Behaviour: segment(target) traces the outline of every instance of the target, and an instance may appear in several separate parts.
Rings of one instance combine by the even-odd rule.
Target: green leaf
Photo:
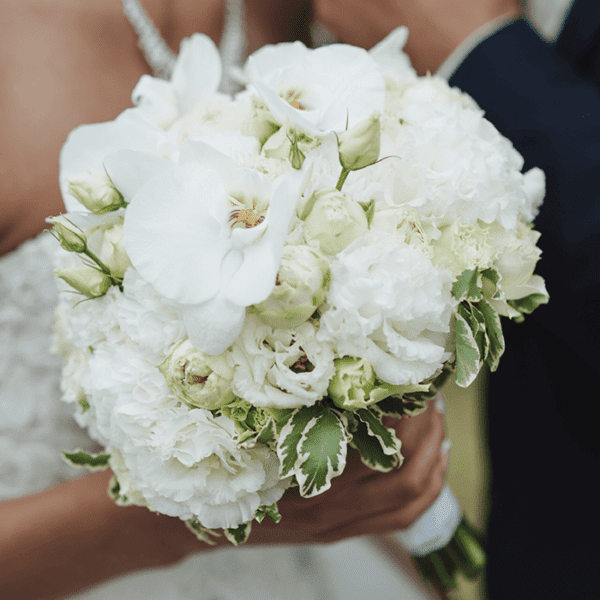
[[[352,440],[349,444],[358,450],[360,454],[362,462],[370,468],[382,472],[387,472],[400,465],[400,457],[399,453],[394,455],[384,453],[381,445],[377,439],[369,433],[367,427],[363,421],[359,419],[355,419],[355,427],[352,432]]]
[[[374,199],[369,200],[371,201],[365,202],[358,202],[363,209],[365,213],[367,220],[368,227],[370,228],[372,220],[374,216],[375,212],[375,205],[376,203]]]
[[[477,343],[467,322],[460,314],[456,313],[455,318],[456,342],[456,383],[461,387],[468,387],[476,377],[480,369],[480,353]]]
[[[228,528],[223,530],[225,537],[235,546],[246,542],[250,534],[251,530],[252,522],[242,523],[238,527],[232,528]]]
[[[76,467],[86,467],[90,470],[94,471],[99,470],[103,470],[107,468],[110,455],[106,453],[96,454],[96,455],[87,453],[81,450],[77,450],[71,453],[65,452],[62,453],[67,462]]]
[[[377,403],[377,408],[383,415],[399,418],[407,414],[407,411],[402,396],[398,395],[393,395]]]
[[[457,307],[457,311],[465,320],[468,324],[478,347],[480,356],[480,362],[483,362],[487,356],[490,345],[486,329],[485,320],[483,315],[476,305],[468,302],[464,302]]]
[[[495,298],[499,296],[500,292],[500,288],[499,283],[501,278],[499,272],[494,268],[489,268],[481,271],[482,281],[482,287],[484,294],[485,298]]]
[[[486,362],[492,372],[497,369],[500,359],[505,349],[505,343],[500,318],[497,312],[487,300],[482,299],[479,304],[479,308],[484,316],[487,333],[490,343],[490,348],[488,356],[486,358]]]
[[[459,301],[469,300],[470,301],[478,301],[482,296],[482,287],[481,276],[478,270],[474,269],[475,270],[465,270],[455,281],[452,288],[452,294],[455,299]]]
[[[271,518],[275,523],[279,523],[282,518],[278,510],[277,503],[272,503],[274,504],[260,506],[256,511],[255,516],[256,522],[262,523],[265,517]]]
[[[302,407],[296,410],[289,416],[287,421],[280,431],[277,447],[277,454],[281,463],[280,472],[281,478],[295,474],[296,465],[299,459],[299,446],[304,430],[307,425],[316,414],[319,407],[316,405],[312,407]]]
[[[189,520],[184,522],[188,528],[199,540],[204,542],[209,545],[214,546],[216,542],[212,540],[210,536],[216,537],[220,537],[219,533],[213,529],[207,528],[201,525],[200,522],[194,519]]]
[[[294,468],[295,475],[300,487],[300,494],[304,497],[310,497],[320,494],[331,487],[331,479],[342,473],[346,462],[347,446],[347,435],[340,415],[332,410],[321,405],[311,406],[313,416],[304,428],[297,450],[298,459]]]
[[[360,409],[355,412],[359,418],[367,427],[368,433],[379,441],[383,452],[387,455],[400,455],[400,450],[401,442],[396,436],[394,430],[384,426],[381,419],[382,415],[373,409]]]
[[[539,293],[535,293],[525,297],[515,300],[509,300],[507,303],[520,312],[526,314],[530,314],[541,305],[548,303],[549,299],[547,295]]]

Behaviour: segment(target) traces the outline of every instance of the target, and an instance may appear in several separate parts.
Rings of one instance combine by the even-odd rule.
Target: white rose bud
[[[339,138],[339,156],[342,167],[349,170],[358,170],[374,164],[379,158],[381,135],[380,116],[377,111],[369,117],[361,121],[350,129],[342,133]]]
[[[228,366],[224,353],[214,357],[197,350],[187,338],[175,346],[166,359],[159,367],[169,386],[178,398],[189,405],[209,410],[213,410],[225,405],[232,401],[234,397],[231,387],[233,376],[233,369]]]
[[[111,280],[107,275],[91,267],[84,266],[64,269],[57,268],[55,271],[56,276],[62,279],[69,285],[89,298],[98,298],[104,296],[112,284]]]
[[[87,241],[85,233],[78,227],[66,219],[54,217],[51,220],[54,225],[54,231],[59,242],[62,248],[70,252],[82,253],[86,251],[87,247]]]
[[[368,232],[368,222],[363,208],[356,202],[344,193],[334,189],[317,192],[308,200],[303,216],[308,213],[305,217],[305,224],[309,235],[320,243],[321,250],[326,254],[331,255],[337,254],[352,242]]]
[[[103,240],[100,252],[100,259],[109,267],[112,277],[123,278],[126,270],[132,266],[131,260],[127,254],[123,242],[123,223],[117,223],[108,228],[103,231]]]
[[[494,226],[495,237],[494,241],[499,255],[493,266],[497,269],[502,278],[501,285],[509,299],[511,295],[509,289],[526,283],[531,277],[542,252],[536,245],[541,233],[534,230],[529,225],[519,222],[516,229],[507,231],[498,226]]]
[[[306,321],[324,301],[329,281],[329,263],[320,251],[305,245],[289,245],[284,247],[281,263],[277,278],[276,285],[270,297],[262,303],[254,306],[255,311],[263,322],[274,328],[292,328],[298,326]]]
[[[244,134],[250,136],[256,137],[262,146],[280,127],[280,126],[264,102],[256,96],[251,97],[252,111],[251,117],[245,123]]]
[[[93,175],[85,174],[69,179],[69,184],[68,193],[73,196],[84,206],[93,213],[104,213],[116,210],[126,205],[125,204],[123,197],[114,186],[107,174],[103,171]]]

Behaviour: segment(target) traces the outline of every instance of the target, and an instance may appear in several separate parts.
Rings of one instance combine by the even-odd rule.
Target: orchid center
[[[301,92],[296,92],[295,90],[291,90],[285,97],[284,99],[294,108],[302,111],[307,110],[307,107],[303,105],[300,101]]]
[[[255,197],[243,197],[231,196],[232,209],[230,213],[229,221],[232,228],[244,228],[248,229],[259,225],[264,221],[268,208],[268,204],[265,200]]]

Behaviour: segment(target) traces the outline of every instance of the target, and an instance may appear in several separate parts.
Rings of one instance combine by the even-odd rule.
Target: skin
[[[57,184],[59,151],[69,132],[79,124],[112,120],[129,105],[131,91],[142,74],[150,72],[137,46],[137,38],[122,13],[121,0],[96,0],[93,4],[76,0],[31,0],[0,0],[0,53],[0,71],[0,256],[46,229],[45,217],[58,214],[64,209]],[[226,542],[219,540],[215,550],[197,541],[180,520],[153,514],[142,507],[117,507],[105,494],[111,472],[92,474],[34,495],[0,503],[0,598],[55,599],[118,575],[140,569],[175,564],[193,552],[214,552]],[[362,465],[356,456],[351,457],[346,472],[335,480],[331,490],[313,499],[301,499],[291,490],[279,504],[283,519],[277,527],[268,520],[253,529],[249,544],[329,543],[356,535],[387,532],[408,526],[432,503],[441,490],[449,458],[438,456],[443,434],[443,421],[437,412],[429,409],[423,415],[394,424],[403,443],[404,467],[390,474],[376,474]],[[207,33],[217,44],[223,24],[222,0],[203,0],[201,13],[196,0],[143,0],[143,5],[173,50],[177,50],[181,39],[197,31]],[[249,49],[307,35],[307,2],[276,0],[276,12],[266,0],[247,1]]]
[[[375,0],[368,2],[361,0],[313,0],[313,15],[335,34],[339,41],[369,49],[398,27],[404,24],[410,30],[405,50],[419,75],[435,72],[455,49],[472,33],[490,21],[503,15],[516,18],[520,13],[518,0]]]

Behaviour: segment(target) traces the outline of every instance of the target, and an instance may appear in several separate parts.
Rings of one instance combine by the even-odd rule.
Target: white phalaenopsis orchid
[[[119,189],[125,189],[132,195],[125,219],[124,232],[125,247],[138,273],[162,295],[183,304],[183,318],[191,343],[201,351],[213,355],[220,354],[232,344],[241,330],[245,317],[246,307],[265,300],[273,290],[290,222],[306,179],[306,171],[290,171],[272,182],[266,175],[240,165],[204,142],[185,141],[177,164],[165,160],[160,166],[158,175],[152,176],[147,166],[157,166],[156,158],[144,153],[122,152],[104,161],[107,171]],[[132,173],[138,190],[121,181]]]
[[[245,71],[252,84],[250,88],[260,95],[277,121],[283,125],[288,119],[299,128],[313,135],[322,136],[333,131],[341,132],[368,117],[375,111],[383,111],[385,92],[384,77],[376,61],[363,49],[341,44],[337,44],[310,50],[299,41],[275,46],[264,46],[249,58]]]

